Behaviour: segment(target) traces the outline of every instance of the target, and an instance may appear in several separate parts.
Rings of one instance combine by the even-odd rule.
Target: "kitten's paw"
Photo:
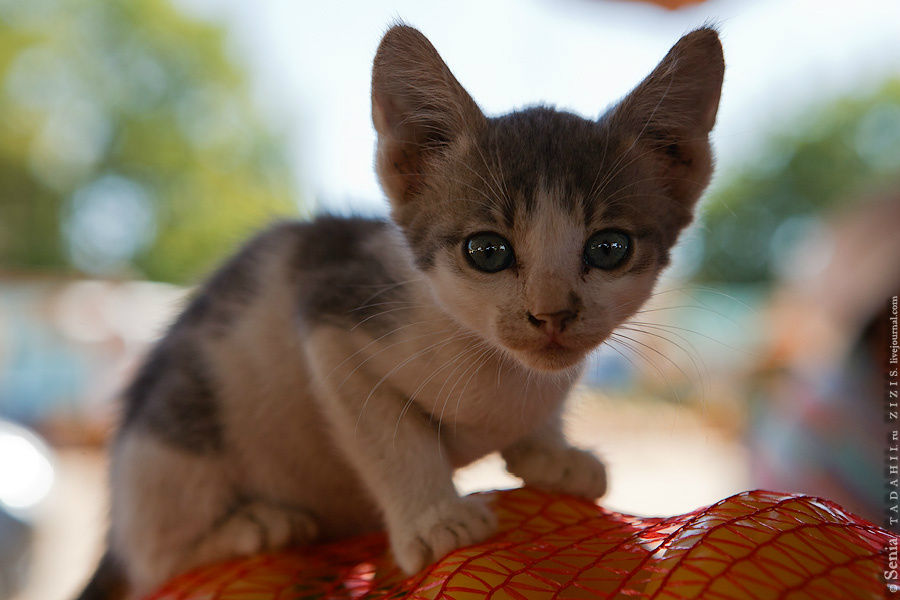
[[[607,478],[605,464],[591,453],[577,448],[569,447],[556,451],[544,451],[537,449],[531,449],[506,458],[508,471],[523,479],[526,485],[553,491],[575,495],[594,500],[604,495],[607,488]]]
[[[251,502],[240,508],[223,526],[223,534],[232,540],[234,551],[241,555],[251,555],[284,547],[290,544],[305,544],[311,542],[318,533],[317,525],[311,516],[305,511],[278,506],[264,502]]]
[[[430,508],[409,522],[397,527],[391,533],[392,549],[397,563],[404,572],[411,575],[455,549],[483,541],[496,531],[497,524],[496,517],[481,497],[466,497],[443,502]]]

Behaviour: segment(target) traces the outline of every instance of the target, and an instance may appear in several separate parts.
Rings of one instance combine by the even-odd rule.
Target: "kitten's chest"
[[[492,452],[501,450],[528,435],[548,420],[558,411],[566,396],[565,392],[556,389],[552,394],[532,384],[526,387],[516,382],[501,382],[500,386],[485,380],[482,386],[458,399],[460,403],[444,410],[443,400],[439,399],[443,416],[439,412],[432,422],[443,446],[448,449],[451,459],[455,466],[463,465]]]
[[[448,335],[435,341],[427,337],[406,344],[390,357],[383,357],[377,371],[390,375],[381,385],[389,385],[415,410],[430,420],[441,442],[448,450],[456,463],[464,463],[490,452],[501,449],[528,434],[558,411],[576,377],[573,373],[545,375],[528,371],[486,344],[467,338],[454,339]]]

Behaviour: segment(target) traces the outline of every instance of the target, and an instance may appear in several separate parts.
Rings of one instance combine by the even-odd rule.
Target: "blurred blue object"
[[[0,288],[0,317],[2,321],[0,340],[0,416],[27,424],[33,424],[59,408],[62,403],[74,403],[84,387],[88,371],[85,354],[57,331],[47,313],[46,305],[54,292],[53,286],[46,284],[11,285],[7,283]]]

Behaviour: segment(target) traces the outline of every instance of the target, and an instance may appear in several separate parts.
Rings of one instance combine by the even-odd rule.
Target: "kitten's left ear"
[[[404,25],[395,25],[385,34],[374,58],[372,78],[372,116],[378,139],[376,170],[386,193],[395,204],[403,204],[415,197],[445,147],[464,132],[473,130],[485,121],[485,117],[424,35],[414,28]]]
[[[701,28],[682,37],[653,71],[611,112],[609,124],[617,131],[624,132],[626,143],[654,158],[659,170],[659,175],[673,199],[686,208],[690,208],[706,187],[712,172],[712,155],[708,137],[716,119],[724,73],[724,58],[717,32],[711,28]]]

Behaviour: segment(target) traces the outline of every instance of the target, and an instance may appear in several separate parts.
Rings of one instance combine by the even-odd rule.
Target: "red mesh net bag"
[[[196,570],[179,577],[149,598],[153,600],[189,600],[412,599],[551,599],[560,598],[746,599],[803,598],[827,599],[890,598],[883,575],[893,534],[847,512],[834,503],[813,497],[757,491],[737,495],[705,508],[678,517],[645,519],[611,512],[583,500],[524,489],[488,493],[500,523],[500,533],[484,543],[459,549],[416,576],[407,578],[393,565],[383,534],[225,563]]]

